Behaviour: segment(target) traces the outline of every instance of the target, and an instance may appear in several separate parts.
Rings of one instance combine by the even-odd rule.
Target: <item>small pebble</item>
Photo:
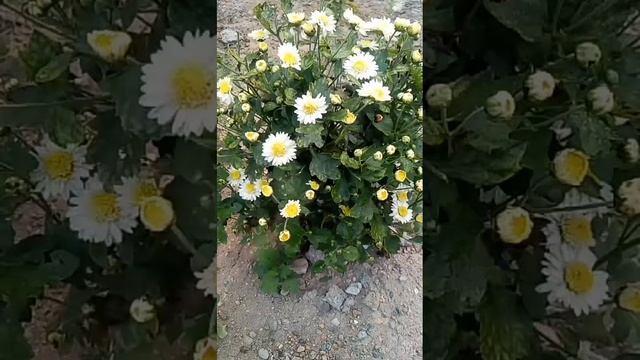
[[[266,349],[262,348],[258,350],[258,355],[261,359],[266,360],[269,358],[269,353]]]

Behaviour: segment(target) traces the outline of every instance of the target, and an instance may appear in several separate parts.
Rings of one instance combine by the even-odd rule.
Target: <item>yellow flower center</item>
[[[286,52],[283,56],[283,62],[288,65],[293,65],[297,64],[298,60],[298,58],[295,53],[291,52],[287,53]]]
[[[217,360],[217,354],[216,350],[212,347],[209,347],[205,352],[202,358],[202,360]]]
[[[381,88],[375,88],[377,89],[373,89],[372,94],[371,92],[373,98],[378,101],[382,101],[385,97],[385,91]]]
[[[109,50],[112,48],[113,42],[113,36],[106,34],[100,34],[96,36],[95,40],[95,44],[100,48],[104,50]]]
[[[91,202],[93,208],[94,214],[96,220],[101,223],[108,222],[112,222],[116,220],[120,217],[121,211],[118,201],[117,195],[112,193],[103,192],[94,196]]]
[[[349,217],[353,216],[352,215],[352,209],[349,207],[342,205],[340,207],[342,212],[344,216]]]
[[[51,179],[58,180],[68,180],[72,177],[74,169],[74,165],[73,156],[70,152],[64,151],[60,151],[52,154],[47,157],[44,162],[44,166],[47,174]]]
[[[423,223],[423,215],[424,214],[420,213],[416,216],[416,221],[419,223]]]
[[[232,83],[229,81],[222,81],[220,85],[220,92],[224,94],[229,94],[232,90]]]
[[[377,192],[377,198],[382,201],[386,200],[388,196],[388,191],[386,189],[382,189]]]
[[[354,62],[353,67],[357,72],[363,72],[367,70],[368,66],[367,62],[361,59]]]
[[[595,245],[590,220],[585,217],[577,216],[565,220],[562,227],[565,240],[575,245],[587,246],[591,246]]]
[[[573,178],[577,179],[582,180],[588,171],[589,166],[589,162],[585,157],[578,153],[573,152],[569,152],[566,157],[565,164],[565,171]]]
[[[640,289],[636,288],[626,288],[621,294],[619,299],[620,305],[624,309],[638,313],[640,313]]]
[[[395,176],[396,180],[400,182],[404,182],[405,181],[407,176],[405,171],[401,170],[397,170],[399,171],[396,171]]]
[[[256,185],[252,182],[250,182],[245,185],[245,190],[250,193],[255,193],[257,189]]]
[[[200,108],[209,104],[213,97],[214,91],[212,76],[206,68],[202,65],[197,64],[195,65],[186,65],[179,68],[174,74],[172,83],[175,96],[179,106],[185,108]],[[230,91],[230,85],[225,85],[224,81],[221,87],[221,93],[227,90],[226,86],[229,86],[228,90]]]
[[[318,17],[318,18],[320,22],[323,26],[328,26],[330,21],[329,17],[327,15],[323,14]]]
[[[517,238],[521,238],[526,236],[528,231],[529,231],[529,223],[530,221],[527,216],[521,215],[522,216],[517,216],[512,219],[512,232],[513,236]]]
[[[409,211],[408,207],[404,206],[400,206],[398,209],[398,214],[403,218],[408,216],[409,212]]]
[[[402,191],[398,192],[398,200],[400,201],[407,202],[408,200],[408,192],[406,191]]]
[[[285,144],[280,143],[276,143],[272,145],[272,152],[275,157],[284,157],[286,154],[286,148]]]
[[[285,209],[284,213],[285,212],[286,217],[291,218],[297,217],[299,215],[300,211],[300,206],[294,203],[292,204],[290,204],[286,205]]]
[[[141,218],[146,227],[153,231],[162,231],[170,225],[174,217],[173,209],[170,202],[163,198],[156,196],[149,199],[143,203],[141,211]]]
[[[303,106],[303,111],[306,115],[310,115],[314,114],[318,111],[318,107],[315,103],[309,102]]]
[[[230,174],[230,178],[234,181],[239,181],[241,179],[242,175],[241,171],[239,170],[233,170]]]
[[[140,183],[135,192],[135,198],[134,200],[137,205],[140,205],[146,199],[153,196],[157,196],[161,193],[153,181],[149,180],[148,181],[144,181]]]
[[[572,291],[577,294],[583,294],[588,292],[592,290],[594,283],[594,275],[590,267],[583,263],[579,262],[575,262],[568,265],[565,269],[564,277],[568,288]]]

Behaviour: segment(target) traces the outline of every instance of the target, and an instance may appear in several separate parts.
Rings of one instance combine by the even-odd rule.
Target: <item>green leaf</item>
[[[385,135],[390,136],[393,130],[394,120],[391,119],[389,115],[386,115],[382,121],[378,122],[375,118],[371,118],[372,123],[374,127]]]
[[[173,204],[176,215],[177,226],[189,237],[195,238],[204,241],[211,241],[215,235],[215,223],[216,219],[214,216],[214,199],[209,187],[205,185],[191,183],[182,177],[178,175],[165,191],[165,195]]]
[[[427,145],[432,146],[436,146],[441,144],[445,141],[446,137],[446,133],[444,129],[440,124],[435,121],[430,117],[427,117],[425,121],[425,127],[424,132],[425,136],[424,140]]]
[[[315,144],[316,147],[321,148],[324,144],[324,135],[325,131],[321,123],[316,123],[318,124],[303,125],[295,129],[296,133],[300,134],[302,136],[298,136],[297,141],[298,146],[305,148],[310,146],[311,144]]]
[[[46,123],[45,128],[48,134],[55,143],[64,146],[68,144],[79,144],[83,142],[84,136],[82,128],[76,119],[74,112],[70,110],[62,108],[53,108]]]
[[[384,218],[380,215],[376,215],[371,223],[371,227],[369,233],[373,239],[377,242],[383,242],[388,235],[388,225],[384,222]]]
[[[520,144],[509,149],[499,151],[495,151],[490,154],[471,149],[457,152],[449,164],[440,168],[451,177],[456,177],[471,183],[481,185],[494,185],[502,182],[508,179],[522,168],[521,160],[527,148],[527,144]]]
[[[64,250],[55,250],[50,254],[51,262],[42,265],[42,270],[50,276],[52,280],[60,281],[69,278],[76,270],[80,264],[80,260],[76,256],[69,252]]]
[[[350,157],[347,153],[343,151],[341,154],[340,159],[341,164],[348,168],[355,169],[359,169],[360,165],[359,161],[355,159]]]
[[[158,139],[171,133],[169,126],[161,126],[153,119],[146,117],[151,108],[145,108],[139,105],[139,100],[142,94],[141,91],[142,82],[141,77],[142,74],[140,66],[134,66],[122,73],[106,80],[103,86],[114,98],[116,105],[116,113],[121,119],[122,128],[139,136],[145,139]]]
[[[189,140],[179,139],[176,145],[174,157],[172,164],[175,174],[180,175],[192,183],[196,183],[205,180],[210,180],[215,178],[215,170],[213,166],[213,152]]]
[[[376,205],[373,201],[370,194],[362,193],[359,197],[356,203],[352,209],[352,213],[354,217],[359,219],[365,223],[369,223],[373,219],[373,215],[377,213],[377,209]]]
[[[32,359],[34,355],[32,351],[31,347],[24,336],[24,331],[20,323],[9,318],[9,317],[2,313],[0,319],[0,350],[0,360],[27,360]]]
[[[319,153],[320,154],[313,154],[312,160],[309,166],[309,170],[312,176],[316,176],[319,180],[324,182],[330,179],[337,180],[340,176],[340,171],[337,169],[340,163],[336,160],[327,155]]]
[[[510,139],[509,136],[511,130],[509,126],[503,122],[493,121],[488,118],[486,112],[482,111],[477,113],[469,119],[465,125],[465,129],[471,132],[468,139],[468,144],[473,147],[481,151],[488,152],[509,147],[514,144],[514,140]]]
[[[569,117],[568,123],[578,135],[579,143],[580,141],[579,147],[589,155],[595,156],[610,149],[610,139],[612,136],[609,127],[600,119],[592,117],[585,111],[572,113]]]
[[[331,193],[332,198],[335,203],[339,203],[346,202],[350,199],[351,195],[350,185],[349,181],[344,178],[346,177],[342,177],[337,180],[332,188]]]
[[[359,257],[359,253],[357,248],[353,246],[349,246],[343,249],[343,254],[346,260],[350,262],[355,262],[357,261]]]
[[[262,280],[261,288],[265,293],[274,295],[278,293],[280,282],[279,278],[279,274],[276,270],[272,270],[265,274]]]
[[[533,42],[542,38],[544,25],[548,23],[547,14],[547,2],[539,0],[502,1],[498,2],[488,0],[484,0],[484,6],[495,18],[505,26],[517,32],[525,41]]]
[[[56,79],[62,75],[68,68],[72,57],[72,53],[62,53],[54,58],[46,65],[37,71],[35,78],[36,82],[42,83],[51,81]]]
[[[518,306],[518,298],[514,293],[500,289],[491,289],[487,294],[479,310],[481,344],[480,348],[483,358],[487,360],[516,360],[521,359],[528,355],[533,337],[533,327],[532,323]]]

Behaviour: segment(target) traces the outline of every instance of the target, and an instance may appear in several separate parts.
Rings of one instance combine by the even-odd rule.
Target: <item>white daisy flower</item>
[[[296,158],[296,143],[290,138],[288,134],[279,131],[278,133],[269,135],[262,146],[262,156],[269,162],[275,166],[285,165]]]
[[[83,185],[82,178],[89,178],[89,172],[92,168],[92,165],[86,164],[85,159],[87,150],[86,146],[82,146],[70,144],[63,148],[52,142],[48,136],[45,136],[41,145],[34,148],[36,152],[34,155],[38,161],[38,166],[31,174],[31,178],[35,185],[35,190],[39,192],[47,199],[51,199],[58,196],[65,200],[68,199],[71,193],[78,193],[82,191]]]
[[[364,23],[364,20],[357,15],[355,15],[352,9],[350,8],[344,11],[343,16],[343,17],[349,24],[354,25],[360,25]]]
[[[70,199],[70,207],[67,214],[70,228],[78,233],[80,239],[93,243],[104,243],[108,246],[122,242],[122,232],[131,233],[137,224],[137,210],[114,192],[106,191],[100,181],[96,178],[91,178],[86,182],[85,187],[78,195]]]
[[[291,12],[286,15],[289,22],[290,23],[294,25],[297,25],[301,23],[305,18],[305,14],[302,12]]]
[[[240,196],[244,200],[250,201],[254,201],[261,196],[261,181],[252,181],[246,178],[239,187],[238,191]]]
[[[392,217],[394,222],[399,222],[404,224],[408,223],[412,220],[413,214],[413,210],[409,208],[408,202],[398,201],[394,199],[392,204],[390,216]]]
[[[382,35],[387,41],[391,40],[392,36],[396,31],[395,26],[391,20],[385,17],[381,18],[373,18],[369,21],[364,24],[364,27],[369,31],[373,31],[378,33]]]
[[[565,244],[561,244],[551,247],[545,255],[545,260],[542,261],[543,267],[542,272],[546,277],[546,281],[536,287],[536,291],[542,293],[548,293],[548,300],[551,305],[558,305],[572,309],[576,316],[585,315],[599,308],[608,297],[608,289],[607,280],[609,275],[605,271],[592,270],[597,258],[588,248],[576,248]]]
[[[278,56],[281,60],[282,64],[281,63],[282,68],[293,68],[297,70],[301,70],[301,58],[298,50],[292,43],[284,42],[278,49]]]
[[[285,218],[293,218],[298,217],[301,212],[300,200],[288,200],[284,207],[280,210],[280,215]]]
[[[203,130],[214,131],[216,126],[216,103],[214,87],[216,76],[216,61],[215,54],[216,40],[207,32],[201,33],[186,32],[182,43],[171,36],[162,41],[160,50],[151,55],[151,63],[142,66],[142,95],[139,101],[140,105],[153,108],[148,114],[149,118],[156,119],[161,126],[172,122],[172,133],[176,135],[187,136],[191,134],[202,135]]]
[[[323,115],[327,112],[327,105],[326,98],[320,94],[315,97],[313,97],[309,91],[306,94],[296,99],[295,104],[297,119],[301,124],[315,124],[317,119],[321,119]]]
[[[311,13],[310,22],[317,25],[318,25],[321,30],[323,35],[329,33],[333,33],[336,28],[336,21],[333,15],[328,14],[324,11],[315,11]]]
[[[87,34],[87,41],[91,48],[95,52],[103,59],[109,62],[114,62],[123,59],[126,55],[132,40],[130,36],[125,32],[106,30],[96,30]]]
[[[269,32],[265,29],[258,29],[250,32],[248,35],[251,39],[258,41],[263,41],[267,39],[269,35]]]
[[[581,212],[576,212],[572,214],[550,215],[545,216],[549,222],[542,230],[546,237],[546,243],[547,247],[555,246],[564,242],[575,247],[584,247],[588,248],[596,245],[596,239],[593,232],[592,225],[593,216],[589,213]]]
[[[354,77],[359,80],[368,79],[377,76],[378,66],[374,57],[370,54],[362,52],[356,54],[350,55],[345,61],[343,66],[346,73]]]
[[[401,185],[396,188],[396,190],[392,192],[392,198],[393,202],[408,202],[409,200],[411,188],[403,185]]]
[[[232,93],[233,87],[233,83],[230,77],[225,77],[217,81],[217,98],[223,108],[226,108],[234,103],[234,97]]]
[[[212,360],[217,359],[217,349],[215,339],[208,337],[207,338],[201,339],[196,345],[193,357],[193,360]]]
[[[235,167],[231,166],[228,171],[229,175],[227,179],[229,184],[233,187],[236,188],[241,184],[243,183],[246,177],[245,172],[244,174],[244,169],[236,169]]]
[[[196,288],[204,291],[205,295],[210,295],[214,297],[216,296],[216,263],[214,259],[210,265],[201,272],[194,272],[195,277],[199,279],[196,284]]]
[[[388,87],[384,85],[381,81],[373,79],[375,80],[370,80],[362,85],[360,89],[358,89],[358,95],[364,97],[370,97],[377,101],[382,102],[391,100],[390,91]]]
[[[137,177],[123,177],[121,180],[123,185],[114,185],[114,189],[119,196],[132,207],[139,209],[142,203],[148,198],[161,195],[162,191],[158,187],[154,179],[141,179]]]

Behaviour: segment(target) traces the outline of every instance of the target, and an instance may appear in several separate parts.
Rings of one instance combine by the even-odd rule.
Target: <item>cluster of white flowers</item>
[[[64,149],[45,136],[40,146],[35,147],[35,156],[38,161],[38,165],[31,175],[36,190],[47,200],[61,199],[69,202],[70,206],[66,214],[69,219],[71,229],[78,232],[78,236],[85,241],[110,245],[122,242],[123,232],[131,233],[136,226],[138,215],[146,227],[153,231],[163,231],[174,221],[173,209],[169,201],[161,197],[161,192],[153,179],[123,178],[121,185],[115,185],[112,190],[107,189],[97,177],[91,175],[92,165],[86,163],[86,146],[69,144]]]

